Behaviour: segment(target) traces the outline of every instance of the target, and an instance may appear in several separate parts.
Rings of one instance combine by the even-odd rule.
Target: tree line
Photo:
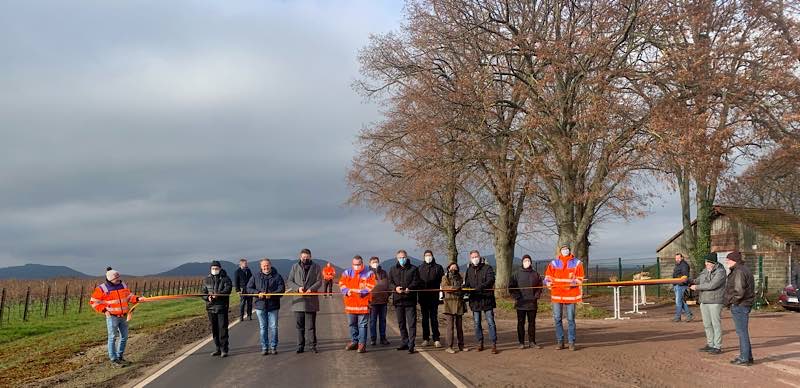
[[[783,158],[781,180],[797,183],[800,136],[800,47],[797,42],[800,25],[799,1],[625,0],[407,0],[402,25],[397,31],[373,35],[358,55],[362,73],[353,88],[381,107],[383,119],[364,127],[357,140],[358,150],[347,177],[351,190],[350,205],[365,205],[386,215],[398,230],[425,245],[447,249],[449,261],[456,261],[462,242],[492,241],[497,261],[497,288],[507,287],[517,238],[524,233],[548,233],[558,237],[558,245],[569,244],[576,256],[588,261],[593,226],[610,219],[640,217],[650,200],[664,194],[655,181],[679,193],[685,240],[695,261],[710,251],[711,213],[719,192],[728,200],[749,204],[778,206],[797,211],[798,195],[779,182],[769,187],[756,182],[774,172],[770,160]],[[752,166],[736,177],[742,165],[755,161]],[[697,226],[691,226],[694,207]]]

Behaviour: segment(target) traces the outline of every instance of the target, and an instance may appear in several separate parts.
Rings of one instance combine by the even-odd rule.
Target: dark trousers
[[[298,333],[298,349],[304,349],[306,342],[308,338],[309,344],[312,348],[316,348],[317,344],[317,340],[315,327],[316,323],[316,312],[295,312],[296,322],[296,326]]]
[[[463,315],[445,314],[447,324],[446,329],[445,338],[446,336],[447,346],[451,348],[456,349],[456,343],[454,343],[454,330],[456,335],[457,343],[457,348],[463,351],[464,345],[463,322]]]
[[[535,321],[537,313],[537,310],[517,310],[517,329],[518,339],[520,344],[525,344],[525,322],[527,317],[528,325],[528,341],[532,344],[536,344],[535,337]]]
[[[401,335],[402,344],[407,346],[411,349],[415,349],[416,329],[416,322],[417,316],[416,305],[412,306],[395,306],[397,320]]]
[[[327,293],[332,293],[332,290],[333,280],[324,280],[324,292]]]
[[[377,341],[378,329],[380,332],[380,339],[386,339],[386,326],[387,308],[387,304],[379,304],[377,305],[371,305],[369,311],[370,311],[369,318],[369,331],[371,341]]]
[[[438,317],[438,300],[433,300],[431,301],[425,301],[420,303],[420,307],[422,318],[422,324],[423,340],[428,341],[426,340],[440,341],[440,335]]]
[[[208,316],[216,349],[227,353],[229,348],[228,337],[228,313],[227,312],[216,313],[208,312]]]
[[[241,320],[244,316],[246,311],[251,320],[252,319],[253,305],[253,297],[249,296],[241,296],[240,301],[239,308],[240,312],[239,316]]]

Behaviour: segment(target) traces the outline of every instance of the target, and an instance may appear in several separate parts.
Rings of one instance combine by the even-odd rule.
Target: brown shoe
[[[559,342],[559,344],[558,342],[555,349],[558,350],[562,350],[564,349],[564,345],[563,342]]]
[[[355,342],[348,344],[345,348],[345,350],[350,351],[350,350],[354,350],[358,349],[359,345],[356,343]]]
[[[495,344],[494,346],[493,344],[491,352],[493,354],[498,354],[499,352]]]
[[[360,353],[366,353],[366,346],[363,344],[359,344],[358,347],[357,352]]]
[[[577,349],[576,350],[576,345],[574,343],[570,343],[569,346],[569,350],[572,351],[576,351]]]
[[[476,350],[478,352],[480,352],[484,350],[484,346],[483,342],[480,342]]]

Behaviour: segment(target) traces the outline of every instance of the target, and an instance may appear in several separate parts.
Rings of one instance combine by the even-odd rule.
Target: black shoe
[[[222,358],[226,358],[228,356],[228,352],[227,351],[223,351],[222,353],[221,351],[221,356]]]
[[[111,366],[117,368],[124,368],[125,366],[124,364],[119,361],[120,360],[114,359],[116,360],[111,360]]]
[[[212,351],[211,356],[219,356],[221,355],[221,351],[219,350],[217,350],[213,352]]]
[[[409,350],[409,346],[407,345],[402,345],[396,349],[398,351]]]
[[[390,343],[386,338],[382,338],[380,341],[380,344],[383,345],[390,345]]]
[[[415,349],[413,348],[409,348],[408,350],[408,354],[413,354],[415,353]]]
[[[751,366],[753,363],[753,361],[751,360],[744,361],[737,358],[734,361],[730,362],[734,365],[741,366]]]
[[[722,353],[722,350],[718,348],[712,348],[706,352],[713,355],[717,355]]]
[[[688,316],[685,322],[691,322],[695,319],[694,318],[693,316],[689,316],[689,318]]]
[[[370,342],[371,347],[372,346],[376,346],[377,341],[374,339],[373,338]]]
[[[304,353],[304,348],[298,348],[296,351],[297,355],[298,354]]]
[[[131,364],[132,363],[128,361],[123,358],[124,357],[119,357],[118,360],[123,366],[127,366]]]
[[[311,352],[315,354],[318,354],[319,353],[317,347],[315,346],[311,348]]]
[[[271,352],[272,355],[276,355],[278,354],[277,349],[272,349]]]
[[[715,348],[713,348],[707,345],[702,348],[698,349],[701,352],[708,352]]]
[[[271,354],[271,351],[269,350],[263,350],[262,353],[262,355],[266,356],[267,355]]]

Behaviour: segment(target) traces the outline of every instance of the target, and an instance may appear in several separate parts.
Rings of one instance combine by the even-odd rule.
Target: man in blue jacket
[[[679,252],[675,257],[676,264],[673,271],[672,278],[678,278],[684,276],[688,279],[685,282],[674,285],[675,299],[675,315],[672,322],[680,322],[682,314],[685,312],[686,316],[686,322],[691,322],[693,319],[693,315],[689,307],[684,298],[684,293],[688,287],[689,283],[689,276],[690,270],[689,265],[685,260],[684,256]]]
[[[278,336],[278,315],[280,307],[281,295],[264,295],[266,294],[283,293],[285,290],[285,284],[283,279],[277,271],[272,268],[270,259],[265,258],[260,261],[261,272],[250,279],[246,287],[247,293],[254,294],[259,294],[255,301],[255,308],[259,323],[261,345],[262,349],[262,355],[277,354]]]

